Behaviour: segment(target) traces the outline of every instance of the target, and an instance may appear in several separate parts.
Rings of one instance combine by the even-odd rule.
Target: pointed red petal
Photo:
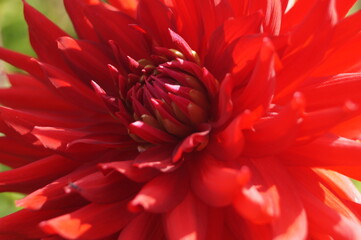
[[[158,176],[146,184],[129,204],[129,208],[135,211],[139,210],[143,208],[148,212],[159,213],[167,212],[172,209],[180,203],[184,198],[188,190],[188,183],[184,169],[178,169],[177,171],[170,173],[163,174]]]
[[[58,234],[63,237],[68,239],[89,240],[102,239],[119,231],[135,216],[126,209],[127,201],[123,202],[117,202],[110,204],[99,204],[93,203],[71,213],[45,221],[40,224],[41,228],[46,232],[50,234]]]
[[[64,157],[57,155],[52,155],[24,166],[16,169],[6,171],[0,173],[0,190],[5,191],[24,192],[28,193],[38,188],[43,186],[47,183],[73,170],[78,164],[74,161]]]
[[[48,63],[53,64],[66,71],[68,70],[63,58],[58,50],[56,41],[59,37],[68,36],[68,34],[63,31],[54,24],[43,15],[32,7],[27,3],[23,0],[24,6],[24,15],[26,20],[28,24],[29,30],[30,40],[33,48],[37,54],[40,60]]]
[[[86,2],[88,2],[87,4],[97,4],[100,2],[97,0],[89,0],[85,1],[81,0],[64,0],[64,5],[76,31],[79,38],[84,39],[86,39],[94,41],[98,41],[99,39],[96,32],[95,32],[94,28],[87,17],[85,16],[84,11],[86,7]]]

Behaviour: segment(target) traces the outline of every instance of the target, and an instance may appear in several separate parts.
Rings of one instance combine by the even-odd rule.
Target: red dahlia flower
[[[270,239],[361,239],[361,196],[348,177],[361,180],[361,91],[361,12],[345,17],[355,0],[299,0],[287,11],[288,0],[109,0],[107,4],[97,0],[63,0],[78,35],[77,39],[72,38],[25,2],[24,11],[32,45],[39,58],[34,58],[0,48],[0,58],[27,72],[7,75],[12,87],[0,90],[0,130],[3,134],[0,147],[0,161],[14,169],[0,173],[0,190],[27,193],[25,198],[16,203],[25,209],[0,219],[0,240],[45,239],[81,239],[86,240],[109,239],[128,240],[195,239],[199,240]]]

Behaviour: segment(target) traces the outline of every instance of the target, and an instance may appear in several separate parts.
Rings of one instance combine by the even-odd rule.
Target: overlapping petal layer
[[[359,89],[361,82],[360,12],[345,17],[356,0],[299,0],[289,9],[287,0],[222,0],[218,1],[154,0],[108,0],[64,0],[64,4],[77,33],[77,37],[69,35],[24,1],[24,15],[29,27],[30,41],[38,57],[32,58],[0,47],[0,58],[27,72],[7,75],[11,87],[0,89],[0,162],[14,169],[0,173],[0,190],[28,193],[16,203],[26,209],[0,219],[0,238],[5,240],[28,239],[85,239],[153,240],[171,239],[217,240],[226,239],[361,239],[361,196],[347,177],[361,180],[361,95]]]

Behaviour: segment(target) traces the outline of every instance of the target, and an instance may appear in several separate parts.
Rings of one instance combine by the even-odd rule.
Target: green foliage
[[[18,193],[0,193],[0,217],[5,216],[16,211],[20,209],[21,208],[16,207],[14,203],[15,203],[15,200],[17,200],[23,197],[23,195]],[[0,165],[0,172],[2,171],[9,170],[9,168],[3,165]]]

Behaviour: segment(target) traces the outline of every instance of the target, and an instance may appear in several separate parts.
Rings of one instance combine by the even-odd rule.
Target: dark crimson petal
[[[89,240],[103,239],[108,236],[121,230],[135,215],[127,210],[127,201],[122,201],[109,204],[103,204],[93,203],[73,212],[41,222],[40,225],[43,230],[49,234],[58,234],[66,239]]]
[[[143,151],[138,154],[135,158],[133,163],[135,167],[142,168],[152,168],[157,169],[163,172],[167,172],[173,170],[177,167],[176,166],[171,160],[172,160],[172,154],[174,147],[174,145],[170,145],[166,144],[168,145],[158,145],[151,147],[150,147]]]
[[[191,2],[184,0],[174,0],[173,2],[174,6],[173,10],[175,15],[179,19],[177,23],[177,28],[178,32],[187,42],[195,51],[200,52],[203,46],[202,47],[201,43],[203,39],[204,27],[200,21],[201,15],[199,10],[197,7],[197,1],[191,1]],[[182,13],[187,12],[187,15]]]
[[[110,58],[110,54],[107,54],[109,49],[105,48],[101,45],[97,45],[86,41],[79,40],[75,40],[69,37],[62,37],[58,39],[58,45],[59,49],[63,52],[66,59],[68,63],[71,68],[86,84],[90,84],[90,81],[94,81],[99,83],[101,87],[105,89],[110,95],[116,95],[115,87],[108,68],[108,64],[115,65],[114,60]]]
[[[187,137],[177,146],[172,154],[172,162],[176,162],[180,160],[185,153],[188,153],[194,151],[200,151],[207,145],[209,140],[209,136],[208,136],[211,130],[210,126],[206,124],[200,126],[199,132],[196,132],[192,134]]]
[[[16,126],[21,128],[18,132],[22,134],[32,131],[35,126],[39,126],[47,124],[56,127],[54,128],[62,126],[64,127],[75,128],[84,125],[78,121],[81,119],[75,117],[74,119],[69,118],[65,122],[62,114],[49,112],[29,111],[23,111],[15,109],[3,107],[0,107],[0,112],[3,119],[8,125],[14,127],[16,130]],[[22,122],[24,124],[18,124]]]
[[[134,161],[132,160],[129,160],[125,161],[115,161],[107,163],[103,163],[99,165],[100,168],[103,172],[108,173],[114,170],[122,174],[131,180],[137,182],[145,182],[150,180],[160,173],[159,172],[159,171],[153,168],[149,167],[141,168],[134,166]]]
[[[24,70],[30,74],[34,76],[43,76],[42,71],[40,67],[38,65],[35,59],[29,56],[19,53],[0,47],[0,59],[1,59],[19,68]]]
[[[101,3],[97,0],[64,0],[64,5],[75,29],[79,38],[82,39],[86,39],[94,41],[98,41],[99,39],[96,32],[94,28],[87,17],[85,16],[84,11],[88,3],[89,4],[97,4]]]
[[[68,71],[68,67],[67,67],[63,58],[58,50],[56,41],[59,37],[68,36],[68,34],[63,31],[39,12],[33,8],[25,1],[23,1],[24,5],[24,15],[26,20],[28,24],[29,30],[30,41],[33,48],[37,54],[40,60],[59,67],[60,68],[65,71]]]
[[[70,185],[75,181],[90,174],[94,173],[98,169],[94,166],[84,166],[78,168],[45,186],[31,193],[22,199],[17,201],[17,206],[22,207],[33,210],[46,209],[53,209],[64,208],[64,206],[83,206],[88,202],[78,195],[74,193],[67,193],[65,190],[66,187]]]
[[[141,26],[145,28],[151,35],[154,40],[160,45],[164,47],[172,48],[173,46],[172,42],[171,37],[168,33],[168,29],[174,29],[174,23],[173,15],[169,8],[160,1],[158,0],[140,0],[137,10],[137,20],[140,22]]]
[[[154,127],[142,121],[138,121],[131,123],[128,127],[130,132],[147,141],[151,143],[158,144],[174,142],[176,139],[175,137],[171,135],[164,131]]]
[[[180,50],[185,56],[189,61],[199,61],[199,59],[197,59],[193,53],[191,48],[185,40],[178,34],[170,29],[168,29],[171,37],[171,39],[176,49]]]
[[[122,200],[128,198],[137,192],[140,187],[140,185],[133,182],[129,180],[123,176],[119,174],[114,172],[104,176],[101,172],[95,172],[97,173],[90,174],[78,180],[73,182],[67,186],[66,191],[69,192],[77,192],[86,199],[91,202],[96,203],[111,203]]]
[[[117,46],[127,55],[137,59],[137,60],[148,56],[149,48],[147,42],[142,33],[130,26],[136,24],[135,20],[128,16],[123,13],[108,9],[101,5],[93,5],[87,7],[85,12],[87,17],[93,25],[97,33],[102,40],[103,43],[107,44],[111,40],[115,41]]]
[[[43,71],[42,81],[58,93],[62,97],[67,101],[84,109],[89,110],[92,112],[105,112],[106,110],[102,102],[90,88],[81,82],[77,79],[63,71],[51,65],[46,64],[38,62],[39,65]]]
[[[59,215],[63,214],[71,209],[62,208],[64,209],[55,209],[35,211],[25,209],[4,217],[0,219],[0,238],[6,240],[13,240],[36,239],[42,238],[47,236],[50,234],[45,233],[39,228],[38,223],[45,220],[52,218]]]
[[[0,191],[8,191],[21,192],[28,193],[37,189],[45,185],[50,181],[54,180],[59,177],[63,175],[68,173],[77,167],[78,163],[74,161],[64,157],[57,155],[52,155],[42,159],[29,164],[22,167],[0,173]]]
[[[7,76],[12,87],[4,88],[0,88],[0,101],[2,104],[12,108],[22,109],[43,110],[52,110],[56,109],[58,111],[74,110],[78,110],[77,108],[70,104],[66,102],[54,92],[45,86],[37,79],[27,75],[19,74],[12,74]]]
[[[162,221],[161,216],[155,214],[151,214],[146,212],[143,212],[133,219],[122,231],[118,238],[118,240],[160,240],[164,238],[164,234]]]
[[[18,163],[9,161],[10,167],[14,168],[23,166],[40,158],[41,158],[45,157],[49,155],[49,151],[44,151],[44,149],[39,148],[35,148],[30,144],[26,142],[15,139],[5,136],[2,137],[0,137],[0,150],[1,154],[7,154],[15,156],[13,157],[18,157],[23,160],[21,160],[22,164],[20,162]],[[4,161],[3,156],[0,160],[2,162]]]

